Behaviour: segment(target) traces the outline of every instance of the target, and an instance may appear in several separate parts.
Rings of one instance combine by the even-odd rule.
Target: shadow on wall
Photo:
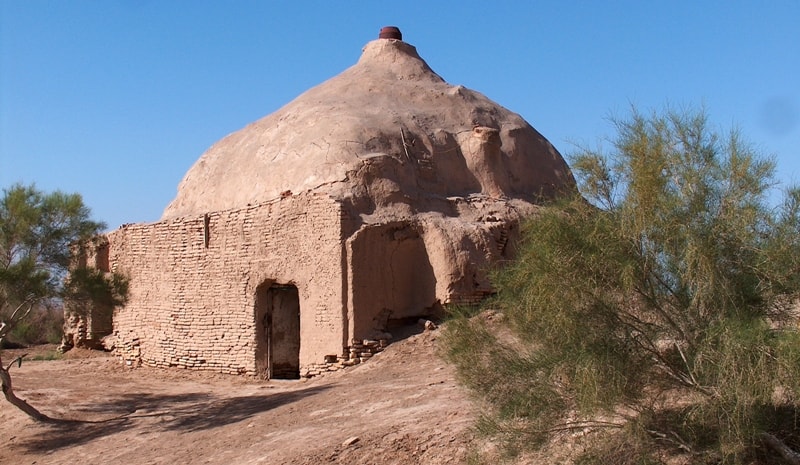
[[[403,320],[425,315],[436,303],[436,277],[429,258],[429,254],[417,225],[399,222],[362,228],[349,242],[350,256],[349,271],[352,276],[352,339],[372,339],[379,333],[387,330],[386,325],[389,320]]]

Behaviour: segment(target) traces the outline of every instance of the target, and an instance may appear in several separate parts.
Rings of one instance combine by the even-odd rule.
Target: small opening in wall
[[[99,270],[106,272],[110,272],[109,250],[109,246],[107,243],[98,247],[96,252],[95,261],[95,267]]]
[[[209,247],[210,235],[210,218],[207,212],[204,216],[203,221],[204,221],[203,225],[204,247],[207,248]]]

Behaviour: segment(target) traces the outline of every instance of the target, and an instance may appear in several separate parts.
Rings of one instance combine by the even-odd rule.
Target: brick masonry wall
[[[323,364],[326,355],[341,353],[346,341],[343,311],[346,305],[343,284],[342,210],[339,204],[326,196],[298,195],[242,209],[210,213],[204,216],[173,219],[151,224],[126,225],[109,234],[109,264],[112,271],[122,272],[130,278],[130,299],[126,306],[117,310],[114,319],[115,350],[127,363],[163,367],[173,366],[235,374],[257,375],[255,358],[257,339],[254,309],[256,288],[263,283],[294,284],[299,290],[301,328],[300,367]]]

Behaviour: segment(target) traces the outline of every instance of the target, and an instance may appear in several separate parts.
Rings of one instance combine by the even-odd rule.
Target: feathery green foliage
[[[4,191],[0,203],[0,308],[31,299],[41,299],[57,295],[65,278],[70,259],[69,244],[74,241],[87,238],[99,232],[103,225],[89,219],[90,213],[79,194],[65,194],[58,191],[48,194],[40,192],[33,186],[16,185]]]
[[[31,186],[16,185],[4,190],[0,203],[0,319],[4,324],[0,339],[15,330],[23,341],[29,338],[33,342],[45,332],[32,327],[35,318],[22,322],[31,310],[37,316],[53,314],[53,304],[68,299],[75,301],[96,302],[111,307],[123,303],[127,292],[127,282],[124,277],[114,274],[107,275],[99,270],[80,268],[70,269],[70,246],[73,242],[86,240],[100,232],[104,225],[90,219],[90,212],[79,194],[66,194],[59,191],[44,193]]]
[[[790,416],[795,423],[800,393],[798,327],[794,306],[800,290],[800,191],[790,190],[783,205],[776,209],[767,204],[769,191],[774,185],[774,163],[755,152],[735,130],[723,136],[710,128],[705,113],[689,111],[644,115],[634,110],[629,119],[614,122],[618,134],[611,153],[584,150],[570,160],[583,197],[567,199],[548,207],[526,224],[517,260],[493,276],[498,296],[488,305],[502,312],[505,327],[513,334],[514,348],[494,337],[479,318],[456,318],[447,333],[448,353],[464,381],[493,406],[489,430],[502,438],[513,432],[515,446],[540,444],[556,432],[586,427],[605,438],[602,444],[585,455],[581,463],[622,463],[619,451],[628,451],[630,463],[657,463],[664,454],[690,454],[696,462],[744,463],[752,459],[764,433],[797,441],[797,430],[776,430]],[[632,447],[605,447],[618,442]]]
[[[124,301],[127,294],[127,280],[121,275],[71,266],[70,245],[78,241],[84,241],[99,233],[103,225],[90,219],[90,213],[79,194],[65,194],[58,191],[47,194],[40,192],[33,186],[16,185],[4,190],[0,203],[0,345],[16,330],[16,335],[22,338],[38,339],[46,329],[33,327],[37,321],[31,317],[51,314],[51,310],[66,299],[98,303],[110,309]],[[14,363],[21,365],[22,359],[18,358],[5,367],[0,357],[0,379],[3,393],[7,400],[37,421],[49,421],[48,417],[14,394],[10,370]]]

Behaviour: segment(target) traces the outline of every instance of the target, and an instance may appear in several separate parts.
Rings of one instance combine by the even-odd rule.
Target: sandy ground
[[[436,355],[438,331],[427,331],[396,342],[365,364],[305,381],[261,381],[221,375],[192,373],[184,370],[126,369],[108,354],[76,350],[57,361],[27,361],[12,370],[15,392],[46,414],[71,421],[39,425],[0,398],[0,464],[253,464],[307,464],[330,463],[367,464],[463,464],[470,444],[474,410],[465,390],[456,383],[453,369]],[[13,351],[2,354],[6,363],[12,359]]]

